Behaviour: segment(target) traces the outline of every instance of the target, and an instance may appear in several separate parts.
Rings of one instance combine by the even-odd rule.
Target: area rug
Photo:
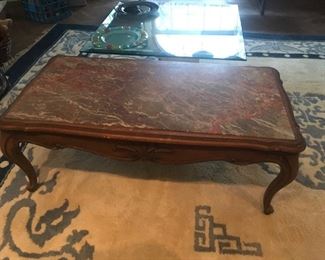
[[[2,155],[0,161],[1,175],[6,176],[0,189],[0,259],[177,259],[320,259],[325,259],[325,224],[324,219],[325,205],[325,90],[325,44],[323,40],[291,39],[282,39],[265,36],[260,39],[247,39],[248,61],[213,61],[217,63],[238,65],[271,66],[279,70],[286,90],[293,106],[295,115],[307,143],[307,149],[301,154],[299,175],[296,180],[277,194],[272,202],[276,212],[268,217],[262,213],[262,194],[279,170],[276,165],[264,163],[245,166],[236,166],[226,162],[210,162],[176,166],[155,164],[146,162],[120,162],[71,149],[50,150],[34,145],[28,145],[23,149],[39,174],[41,186],[35,193],[25,191],[26,182],[25,175],[18,167],[11,164]],[[78,27],[60,33],[56,42],[43,47],[41,55],[35,51],[32,62],[17,62],[20,74],[16,71],[9,71],[11,81],[16,84],[1,101],[0,113],[4,112],[25,86],[53,56],[60,54],[69,55],[79,55],[79,50],[89,38],[91,32]],[[147,58],[143,57],[125,57],[110,55],[89,55],[105,58]]]

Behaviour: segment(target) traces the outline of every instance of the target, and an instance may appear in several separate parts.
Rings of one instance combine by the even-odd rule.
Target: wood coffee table
[[[172,164],[181,164],[207,161],[222,160],[239,164],[248,164],[262,162],[273,162],[280,165],[281,171],[266,189],[264,196],[264,211],[267,215],[273,212],[271,201],[276,192],[294,180],[298,171],[298,154],[305,149],[305,143],[295,122],[290,104],[281,84],[278,72],[271,68],[229,66],[174,62],[96,59],[58,56],[51,61],[25,89],[2,117],[0,122],[1,138],[1,149],[8,159],[19,166],[26,173],[29,180],[28,190],[33,191],[38,187],[37,176],[31,164],[22,153],[19,144],[23,142],[32,143],[50,148],[62,148],[67,147],[89,151],[116,159],[127,160],[144,160]]]

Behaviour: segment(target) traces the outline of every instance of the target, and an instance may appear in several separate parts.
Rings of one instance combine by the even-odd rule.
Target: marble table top
[[[100,129],[136,129],[172,131],[187,133],[199,133],[211,135],[269,138],[275,139],[294,140],[295,136],[283,92],[279,75],[274,69],[269,68],[238,66],[227,66],[215,64],[204,64],[176,62],[104,59],[58,56],[50,61],[36,78],[32,80],[19,97],[3,116],[1,120],[9,120],[29,122],[45,122],[54,126],[59,123],[81,127],[91,126]]]

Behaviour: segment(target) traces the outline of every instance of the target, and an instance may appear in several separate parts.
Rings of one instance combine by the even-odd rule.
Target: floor
[[[286,34],[325,35],[325,0],[267,0],[266,11],[264,16],[260,16],[257,0],[228,0],[229,3],[234,3],[239,5],[240,14],[242,23],[243,31],[260,32]],[[13,19],[14,23],[11,29],[11,34],[13,42],[12,47],[12,56],[29,46],[42,35],[42,33],[54,25],[48,24],[41,24],[29,21],[25,19],[24,11],[20,1],[8,3],[5,10],[6,16]],[[62,23],[85,24],[90,24],[95,25],[100,23],[111,9],[115,5],[117,1],[107,0],[88,0],[88,4],[84,7],[74,8],[72,16],[62,21]]]

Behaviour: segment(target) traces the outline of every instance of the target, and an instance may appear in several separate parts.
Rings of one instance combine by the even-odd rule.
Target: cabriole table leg
[[[27,186],[27,190],[33,192],[31,191],[35,191],[38,187],[37,175],[33,167],[29,161],[23,154],[19,146],[20,140],[14,135],[9,134],[4,132],[1,132],[1,137],[0,141],[1,149],[3,153],[8,159],[9,160],[19,166],[26,174],[29,181],[29,183]]]
[[[272,199],[277,192],[281,189],[286,186],[293,181],[296,177],[298,173],[298,159],[299,155],[297,154],[295,155],[290,155],[282,157],[282,158],[279,163],[281,169],[279,174],[278,175],[271,183],[267,188],[264,194],[263,204],[264,206],[264,213],[266,214],[270,214],[274,212],[274,210],[271,204]]]

